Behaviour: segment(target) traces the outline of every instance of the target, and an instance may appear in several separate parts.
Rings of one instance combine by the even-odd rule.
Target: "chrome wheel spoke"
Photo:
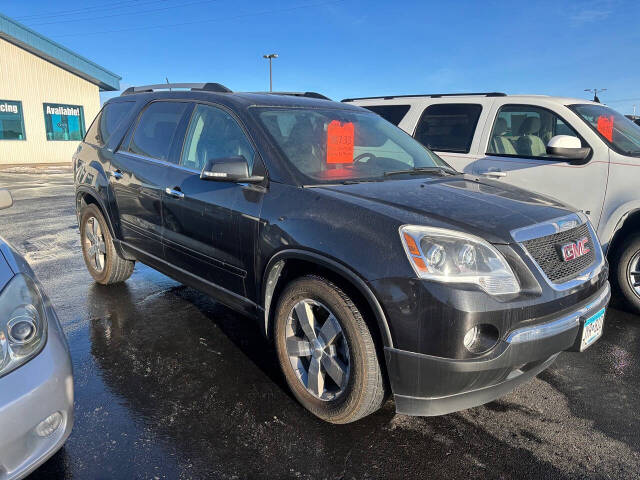
[[[337,386],[342,387],[345,378],[347,373],[346,368],[336,357],[327,355],[326,354],[322,356],[322,365],[327,373],[333,380]]]
[[[312,358],[309,366],[308,375],[308,381],[307,388],[315,395],[319,397],[323,394],[324,390],[324,376],[322,372],[320,360],[319,358]]]
[[[297,304],[294,309],[296,313],[299,324],[305,335],[309,341],[316,339],[315,324],[315,317],[310,303],[304,301]]]
[[[99,223],[95,217],[92,217],[87,220],[85,231],[86,243],[86,250],[88,258],[92,261],[94,268],[98,271],[102,271],[104,268],[106,256],[106,245]]]
[[[319,336],[323,341],[326,345],[330,345],[338,336],[342,334],[342,330],[335,316],[331,314],[327,319],[322,327],[319,332]]]
[[[290,337],[286,339],[286,346],[289,356],[296,357],[307,357],[312,355],[312,348],[310,342],[296,337]]]

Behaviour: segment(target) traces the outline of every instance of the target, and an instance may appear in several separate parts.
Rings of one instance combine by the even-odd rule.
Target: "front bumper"
[[[610,289],[608,281],[599,291],[570,310],[511,332],[488,355],[474,359],[450,359],[385,347],[385,353],[389,376],[395,399],[397,412],[410,415],[430,416],[441,415],[487,403],[505,394],[532,378],[552,364],[560,352],[575,348],[583,319],[597,312],[608,304],[610,297]]]
[[[12,480],[25,477],[52,456],[63,444],[70,434],[73,423],[73,385],[71,361],[66,340],[54,311],[49,304],[47,308],[48,320],[48,336],[46,345],[38,355],[14,371],[0,378],[0,480]],[[59,427],[47,437],[40,437],[36,432],[37,425],[55,412],[62,414],[62,421]]]

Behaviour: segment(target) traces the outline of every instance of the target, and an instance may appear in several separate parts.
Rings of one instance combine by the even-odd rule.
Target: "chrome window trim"
[[[199,174],[202,173],[198,170],[193,169],[174,163],[141,155],[133,153],[126,151],[122,151],[120,150],[116,153],[122,155],[160,165],[176,168],[193,173]]]
[[[533,225],[513,230],[510,232],[512,237],[518,244],[524,253],[531,261],[541,275],[552,289],[558,291],[566,291],[582,284],[590,280],[599,274],[604,266],[605,260],[603,252],[596,233],[585,214],[581,212],[575,213]],[[566,282],[558,284],[551,281],[534,258],[523,244],[523,242],[557,233],[574,228],[586,223],[593,241],[593,248],[595,248],[595,262],[578,276]]]
[[[562,333],[575,327],[580,325],[580,319],[590,311],[602,305],[607,303],[610,296],[610,287],[607,282],[605,290],[595,299],[583,307],[560,318],[546,323],[520,328],[511,332],[506,339],[506,343],[515,344],[522,343],[542,339]]]

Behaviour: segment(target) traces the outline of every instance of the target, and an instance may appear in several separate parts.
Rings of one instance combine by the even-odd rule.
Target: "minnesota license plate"
[[[605,308],[603,308],[595,314],[585,320],[582,330],[582,334],[580,351],[583,351],[597,340],[602,334],[605,315]]]

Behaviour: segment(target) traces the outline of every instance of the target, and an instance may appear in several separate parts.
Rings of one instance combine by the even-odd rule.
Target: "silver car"
[[[73,397],[74,393],[71,361],[67,341],[55,312],[28,264],[21,255],[0,237],[0,480],[24,478],[60,449],[70,434],[73,423]],[[9,208],[13,202],[10,193],[0,189],[0,209]]]

